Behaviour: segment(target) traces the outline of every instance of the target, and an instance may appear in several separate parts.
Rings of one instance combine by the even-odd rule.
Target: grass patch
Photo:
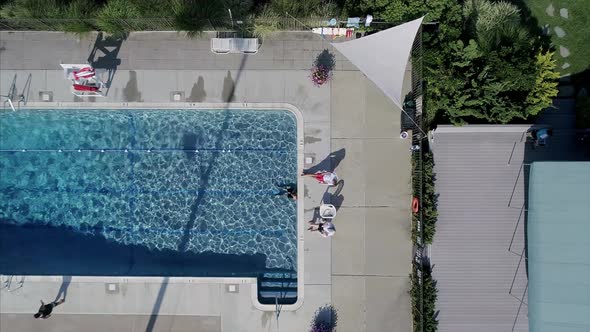
[[[556,49],[556,56],[558,64],[558,70],[564,73],[576,74],[589,68],[590,64],[590,3],[586,0],[522,0],[529,8],[533,16],[537,19],[540,28],[548,24],[551,31],[550,36],[552,44]],[[570,50],[570,55],[566,58],[561,57],[559,53],[559,44]],[[558,37],[554,29],[556,27],[560,27],[565,31],[566,35],[562,38]],[[569,18],[567,19],[560,16],[560,8],[567,8]],[[551,3],[554,9],[553,16],[548,15],[546,10]],[[561,67],[568,62],[571,66],[565,69]]]

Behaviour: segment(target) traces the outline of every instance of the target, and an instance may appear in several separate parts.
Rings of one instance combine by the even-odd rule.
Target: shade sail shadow
[[[233,100],[235,87],[239,81],[247,60],[247,56],[243,56],[241,62],[235,81],[232,79],[230,70],[228,71],[223,83],[222,97],[227,104],[223,122],[215,137],[214,141],[215,151],[212,152],[208,162],[201,166],[199,184],[199,188],[195,199],[191,207],[189,219],[184,227],[183,235],[178,244],[178,251],[184,251],[187,249],[191,232],[195,226],[201,205],[205,197],[206,191],[209,186],[210,176],[219,158],[223,143],[224,134],[229,127],[230,113],[228,109],[229,103]],[[198,231],[203,232],[207,231],[208,225],[203,217],[198,226]]]
[[[91,276],[171,276],[200,277],[255,276],[265,270],[267,256],[260,254],[221,254],[209,252],[197,253],[186,251],[181,252],[169,249],[153,250],[141,245],[129,245],[105,239],[97,229],[96,235],[88,235],[64,226],[55,227],[41,224],[14,225],[5,220],[0,220],[0,274],[13,275],[68,275]],[[133,236],[145,236],[139,233]]]

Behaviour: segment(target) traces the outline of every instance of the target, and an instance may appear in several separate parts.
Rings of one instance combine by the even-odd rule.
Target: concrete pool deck
[[[170,103],[174,92],[180,92],[183,103],[290,103],[303,113],[305,156],[314,158],[314,164],[323,160],[332,152],[343,151],[345,155],[335,169],[345,184],[337,200],[342,202],[335,221],[337,234],[329,240],[312,233],[304,233],[304,304],[295,311],[282,311],[277,324],[274,311],[259,311],[252,305],[251,280],[226,280],[239,285],[237,293],[229,293],[224,282],[203,280],[187,283],[166,282],[136,278],[120,283],[120,291],[115,294],[106,293],[105,279],[72,282],[64,287],[60,276],[52,280],[27,278],[22,288],[10,293],[0,291],[0,330],[5,331],[55,331],[105,331],[304,331],[310,324],[317,308],[330,303],[338,310],[338,331],[411,331],[410,299],[408,294],[411,257],[410,222],[410,142],[399,139],[401,112],[370,82],[324,40],[310,33],[281,33],[266,40],[257,55],[215,55],[210,52],[209,35],[193,40],[184,39],[173,32],[136,33],[118,44],[97,42],[95,34],[81,40],[71,35],[46,32],[0,32],[0,94],[7,95],[13,85],[18,94],[24,93],[30,102],[42,102],[41,92],[49,92],[53,102],[81,102],[70,92],[59,63],[84,63],[90,56],[107,66],[116,63],[107,97],[89,99],[88,106],[94,102],[107,103],[120,107],[126,103]],[[333,81],[320,88],[314,86],[309,78],[309,70],[316,56],[326,48],[335,55],[336,64]],[[51,301],[58,295],[60,288],[67,288],[67,300],[48,321],[36,321],[32,317],[41,299]],[[327,189],[306,178],[304,196],[305,220],[310,220]]]

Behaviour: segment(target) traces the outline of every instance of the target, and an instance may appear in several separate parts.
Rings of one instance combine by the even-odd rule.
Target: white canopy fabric
[[[341,53],[373,82],[398,106],[402,108],[403,99],[402,92],[405,71],[411,52],[414,40],[421,25],[424,17],[403,24],[371,35],[350,41],[331,44]]]

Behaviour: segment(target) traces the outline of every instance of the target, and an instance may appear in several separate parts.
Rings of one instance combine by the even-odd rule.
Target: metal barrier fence
[[[0,31],[67,31],[72,32],[95,31],[102,31],[103,23],[118,26],[127,31],[177,31],[175,17],[162,17],[160,18],[139,18],[113,19],[106,21],[101,21],[95,18],[0,18]],[[331,18],[325,17],[315,17],[297,18],[286,14],[278,18],[260,18],[209,20],[195,20],[195,26],[200,26],[205,31],[240,31],[245,32],[249,30],[256,24],[261,24],[274,27],[278,31],[307,31],[313,27],[327,26]],[[404,22],[390,22],[374,20],[371,25],[381,30]],[[336,19],[336,27],[345,27],[347,22],[345,19]]]
[[[422,63],[422,27],[418,32],[412,48],[412,99],[414,103],[415,110],[414,115],[414,127],[412,131],[412,146],[418,149],[412,149],[412,157],[413,167],[412,182],[414,194],[418,196],[419,202],[419,209],[415,216],[413,216],[412,231],[415,240],[414,249],[413,267],[417,272],[417,277],[419,285],[418,311],[420,315],[419,319],[420,323],[419,329],[413,328],[421,332],[424,330],[424,285],[423,281],[424,271],[424,264],[428,264],[428,259],[425,254],[425,243],[423,235],[424,230],[423,207],[424,198],[423,194],[424,186],[424,174],[423,169],[424,149],[428,147],[423,141],[427,138],[426,131],[423,124],[423,86]]]
[[[279,31],[307,31],[310,27],[325,26],[329,18],[314,17],[302,18],[297,18],[286,16],[279,19],[271,19],[257,18],[251,19],[215,20],[194,21],[196,26],[202,26],[205,31],[247,30],[255,24],[260,24],[271,25]],[[4,18],[0,20],[0,30],[9,31],[98,31],[102,30],[103,22],[93,18],[86,19],[26,18]],[[161,18],[134,18],[110,20],[107,23],[118,26],[125,30],[132,31],[176,31],[176,23],[174,17],[165,17]],[[346,21],[339,21],[340,24]]]

